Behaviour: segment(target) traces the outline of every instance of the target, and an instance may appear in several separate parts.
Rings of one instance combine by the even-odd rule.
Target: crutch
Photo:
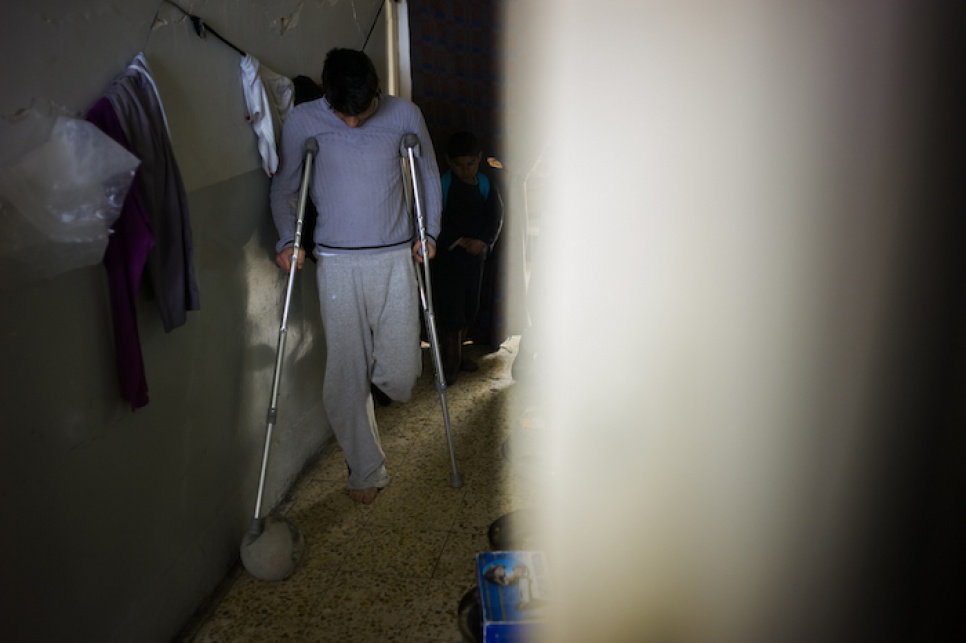
[[[451,487],[458,488],[462,486],[462,481],[457,464],[446,396],[446,387],[433,307],[429,260],[426,255],[427,241],[426,226],[423,213],[415,164],[415,160],[418,155],[419,140],[416,134],[408,133],[402,139],[401,151],[408,161],[417,232],[420,240],[422,255],[424,259],[421,264],[414,259],[421,303],[434,362],[436,387],[440,399],[452,468]]]
[[[270,402],[266,418],[267,422],[253,519],[240,547],[241,560],[247,571],[257,578],[264,580],[282,580],[293,573],[303,553],[304,539],[296,526],[284,516],[271,515],[263,517],[261,513],[273,428],[277,418],[277,408],[280,378],[285,350],[288,316],[296,273],[313,160],[318,152],[318,141],[314,138],[309,138],[304,145],[303,158],[303,171],[298,206],[295,236],[279,333]]]

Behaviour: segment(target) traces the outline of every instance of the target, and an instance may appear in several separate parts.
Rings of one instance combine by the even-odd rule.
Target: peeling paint
[[[12,114],[8,115],[4,115],[4,119],[12,123],[17,121],[22,120],[28,116],[31,108],[27,107],[28,108],[20,108]]]
[[[61,115],[70,117],[79,118],[83,115],[83,110],[73,110],[65,105],[52,101],[47,101],[51,108],[50,114]]]
[[[172,6],[165,3],[155,16],[152,30],[158,29],[167,26],[178,25],[182,25],[186,23],[190,23],[189,17],[183,12]]]
[[[280,35],[284,35],[288,30],[298,26],[299,20],[303,7],[302,2],[299,2],[296,6],[292,13],[287,16],[283,16],[279,18],[278,23],[279,31]]]
[[[61,104],[51,101],[47,102],[47,109],[43,111],[35,106],[35,99],[32,99],[29,106],[21,107],[10,113],[0,115],[0,119],[11,124],[18,124],[23,123],[31,119],[51,119],[57,116],[77,117],[79,113],[77,110],[72,110]]]
[[[62,16],[52,17],[41,11],[41,18],[43,22],[49,25],[54,25],[58,26],[69,25],[79,21],[86,22],[91,22],[93,17],[90,8],[84,10],[67,14]]]

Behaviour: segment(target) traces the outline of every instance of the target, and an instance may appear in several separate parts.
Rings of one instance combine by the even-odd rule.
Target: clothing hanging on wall
[[[218,33],[201,18],[190,13],[171,0],[164,0],[189,18],[197,35],[204,39],[209,33],[241,55],[240,69],[243,93],[251,124],[257,139],[257,146],[263,169],[270,178],[274,175],[278,166],[277,143],[281,133],[281,127],[294,105],[321,97],[321,89],[308,77],[300,76],[290,79],[267,68],[257,59]]]
[[[117,78],[106,95],[116,112],[132,149],[142,162],[136,181],[151,217],[155,245],[148,257],[147,275],[159,308],[164,329],[167,333],[185,323],[187,310],[200,310],[200,297],[194,273],[192,236],[184,184],[171,146],[165,113],[153,79],[143,54],[138,54],[124,73]]]
[[[281,133],[281,126],[294,104],[294,85],[292,80],[269,69],[249,54],[245,54],[240,62],[243,91],[251,125],[256,135],[259,154],[262,160],[262,167],[269,177],[273,176],[278,166],[277,143]]]
[[[280,139],[282,125],[295,105],[322,98],[322,88],[312,79],[301,74],[290,79],[270,70],[249,54],[244,54],[240,64],[243,91],[249,114],[249,118],[257,139],[257,146],[263,169],[270,178],[275,175],[278,165],[277,143]],[[306,255],[314,262],[315,258],[311,251],[317,217],[314,205],[310,199],[306,206],[302,237],[310,250]]]
[[[110,237],[104,259],[112,307],[117,370],[121,395],[135,410],[148,404],[148,389],[138,328],[136,304],[142,277],[146,274],[157,302],[164,329],[168,332],[186,323],[186,311],[200,309],[200,299],[193,268],[191,230],[183,182],[171,146],[166,116],[144,54],[139,54],[88,112],[87,119],[139,158],[141,162]]]
[[[293,105],[294,88],[291,80],[265,67],[254,57],[222,36],[212,28],[201,18],[188,12],[172,0],[164,0],[190,19],[197,35],[204,40],[209,33],[241,55],[240,69],[243,94],[248,112],[248,118],[256,136],[258,152],[262,161],[262,168],[270,178],[278,168],[277,141],[281,132],[281,125]]]
[[[107,273],[112,312],[116,364],[122,398],[130,402],[133,410],[148,405],[148,388],[139,336],[136,311],[137,292],[149,252],[154,244],[149,213],[135,181],[128,192],[120,214],[113,226],[103,260]],[[127,139],[117,115],[108,99],[102,96],[89,111],[86,118],[130,152],[135,153]]]

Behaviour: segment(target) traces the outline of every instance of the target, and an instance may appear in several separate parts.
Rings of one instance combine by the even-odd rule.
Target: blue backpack
[[[443,174],[441,178],[442,198],[443,206],[445,209],[448,192],[452,182],[452,174],[451,170],[449,170]],[[490,189],[490,181],[486,175],[478,173],[477,175],[480,192],[485,201],[488,197]]]

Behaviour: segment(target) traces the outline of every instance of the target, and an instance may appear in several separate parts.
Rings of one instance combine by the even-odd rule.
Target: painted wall
[[[275,235],[267,205],[268,179],[262,170],[241,92],[238,54],[212,36],[201,40],[183,14],[161,0],[42,0],[4,4],[0,12],[0,58],[3,62],[0,98],[0,164],[8,164],[39,142],[32,124],[61,115],[81,117],[139,50],[151,65],[168,117],[173,147],[188,193],[201,311],[189,313],[186,325],[165,334],[153,300],[143,292],[138,304],[138,319],[151,403],[135,412],[118,396],[107,284],[102,266],[84,267],[50,279],[27,280],[0,290],[0,512],[7,526],[0,550],[0,629],[12,640],[169,641],[233,565],[254,504],[285,280],[273,263]],[[183,0],[180,5],[279,74],[319,77],[325,53],[332,46],[361,47],[369,36],[368,51],[385,76],[386,31],[380,0],[284,0],[279,2]],[[300,273],[290,313],[288,347],[266,497],[272,507],[332,434],[319,399],[324,350],[321,339],[314,271]]]

